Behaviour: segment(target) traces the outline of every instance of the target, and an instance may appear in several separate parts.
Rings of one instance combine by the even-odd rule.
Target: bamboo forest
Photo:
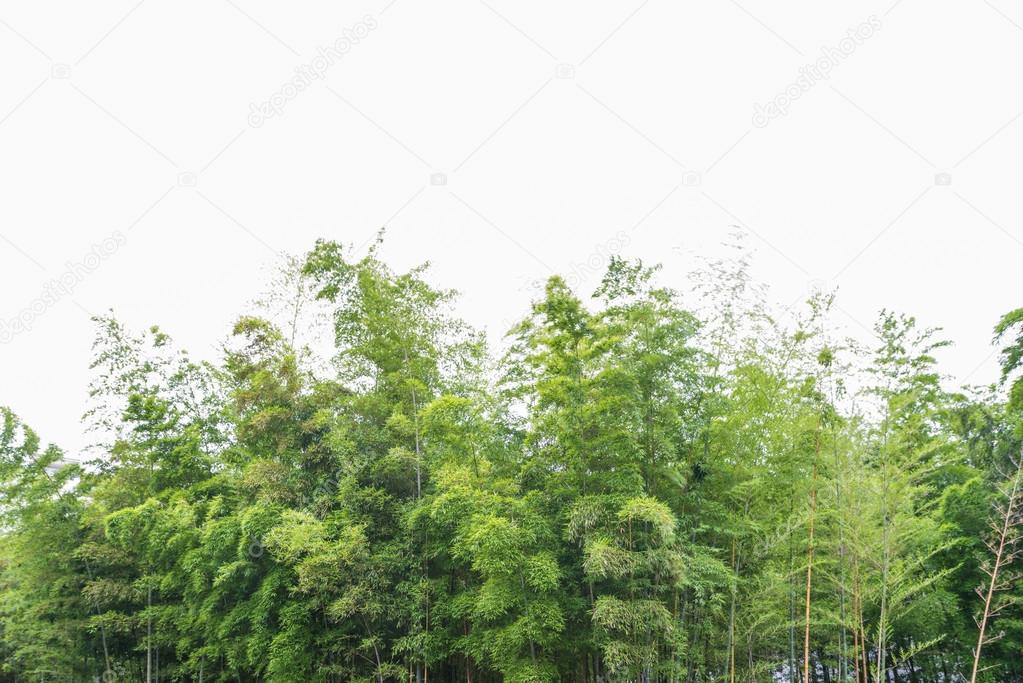
[[[554,682],[897,683],[1023,681],[1023,542],[1023,379],[1023,307],[985,328],[1002,375],[994,385],[955,387],[937,364],[948,339],[909,312],[882,310],[857,337],[840,321],[838,293],[814,291],[781,316],[751,273],[749,252],[705,261],[700,271],[671,277],[685,288],[666,288],[667,273],[654,265],[611,256],[585,292],[552,275],[494,339],[457,317],[458,294],[435,285],[427,265],[403,272],[383,262],[378,242],[362,255],[328,240],[284,264],[249,310],[240,311],[212,358],[198,361],[161,328],[132,329],[111,313],[96,317],[89,392],[82,423],[95,444],[81,454],[50,445],[18,416],[15,403],[0,409],[0,682]]]

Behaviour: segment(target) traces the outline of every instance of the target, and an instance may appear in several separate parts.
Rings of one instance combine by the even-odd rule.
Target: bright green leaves
[[[1013,373],[1023,367],[1023,308],[1018,308],[1004,315],[995,327],[995,341],[1003,341],[1008,337],[1008,345],[1003,348],[1001,354],[1002,382],[1006,382]],[[1023,377],[1018,377],[1010,386],[1010,404],[1014,409],[1023,411]],[[1011,338],[1014,333],[1015,338]]]
[[[558,588],[561,576],[561,572],[555,557],[549,553],[539,553],[528,558],[524,570],[525,581],[528,587],[540,593],[552,593]]]
[[[270,529],[266,537],[267,548],[278,561],[286,565],[295,565],[308,556],[324,552],[327,548],[326,531],[324,524],[312,515],[304,511],[286,510],[276,526]]]
[[[621,579],[654,569],[652,562],[658,550],[675,546],[677,521],[668,506],[651,497],[642,496],[626,500],[619,509],[606,517],[610,518],[600,527],[594,524],[588,524],[589,532],[584,534],[580,532],[582,518],[588,513],[592,514],[592,500],[584,501],[583,505],[577,506],[570,528],[575,529],[576,536],[584,539],[584,558],[583,567],[587,576],[594,580]],[[681,577],[665,574],[666,579]],[[679,557],[679,564],[674,565],[673,570],[677,570],[681,561]]]
[[[650,496],[638,496],[622,501],[618,508],[605,511],[603,524],[582,523],[587,517],[594,518],[593,501],[586,501],[575,510],[572,527],[577,530],[588,527],[590,531],[585,535],[583,569],[595,598],[591,615],[596,641],[608,671],[617,676],[629,678],[653,671],[670,671],[683,643],[669,606],[683,584],[684,560],[676,533],[678,520],[667,505]]]
[[[456,647],[476,660],[501,672],[507,680],[552,680],[554,669],[552,649],[565,628],[565,619],[558,595],[562,585],[562,570],[552,546],[555,538],[546,519],[535,509],[535,497],[523,497],[510,483],[497,479],[479,480],[490,472],[467,463],[457,468],[452,466],[442,470],[438,479],[438,493],[431,506],[431,516],[437,533],[447,534],[456,577],[462,576],[465,588],[452,598],[451,616],[462,621],[461,633],[456,639]]]
[[[637,559],[632,553],[616,544],[611,538],[604,536],[599,536],[585,542],[583,568],[586,575],[597,580],[622,579],[634,573]]]
[[[659,647],[671,641],[675,625],[671,614],[661,601],[649,599],[636,599],[626,600],[611,596],[602,596],[597,599],[593,614],[594,623],[603,632],[614,636],[603,642],[602,650],[605,664],[612,673],[624,677],[634,676],[646,668],[654,668],[658,663]]]
[[[622,506],[617,515],[620,523],[627,526],[630,534],[630,545],[636,544],[637,540],[633,538],[633,533],[637,536],[649,536],[641,541],[650,546],[659,546],[672,542],[677,524],[675,517],[668,507],[656,499],[648,496],[643,496],[630,499]]]

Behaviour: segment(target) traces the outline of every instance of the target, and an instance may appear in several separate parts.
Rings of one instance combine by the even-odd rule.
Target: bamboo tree
[[[831,343],[830,297],[816,297],[794,325],[770,318],[745,253],[713,264],[689,293],[662,288],[657,269],[615,257],[590,299],[555,276],[512,332],[509,353],[491,360],[479,336],[455,317],[453,293],[432,287],[424,267],[396,273],[379,259],[378,246],[356,261],[340,245],[321,241],[304,259],[291,261],[268,318],[241,315],[216,360],[195,363],[158,328],[135,335],[110,315],[99,319],[87,423],[97,430],[95,460],[82,466],[42,441],[7,409],[0,409],[0,682],[97,679],[340,683],[462,680],[473,683],[631,680],[646,683],[768,680],[934,683],[960,677],[980,683],[987,667],[999,667],[998,680],[1018,679],[1019,588],[1013,585],[1023,473],[1006,476],[990,537],[983,533],[996,466],[1023,448],[1023,418],[1017,396],[1019,312],[999,322],[1006,396],[996,389],[948,391],[934,355],[941,342],[909,318],[884,313],[878,325],[879,348],[865,369],[847,343]],[[328,315],[334,335],[330,362],[319,362],[306,348],[314,310]],[[966,622],[981,582],[978,634]],[[988,538],[986,574],[965,560],[983,553]]]

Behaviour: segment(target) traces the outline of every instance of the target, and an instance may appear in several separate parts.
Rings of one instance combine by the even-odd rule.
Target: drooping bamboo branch
[[[977,587],[976,592],[983,601],[983,609],[977,621],[978,629],[978,640],[975,648],[970,683],[976,683],[983,646],[998,638],[987,635],[989,624],[1006,605],[1005,601],[996,601],[996,594],[1009,588],[1017,577],[1006,570],[1020,552],[1017,546],[1019,539],[1018,528],[1023,519],[1019,510],[1023,472],[1023,459],[1018,459],[1014,461],[1014,472],[1001,486],[1002,501],[994,506],[996,514],[991,520],[992,536],[986,543],[993,556],[993,564],[981,568],[989,577],[986,587]]]

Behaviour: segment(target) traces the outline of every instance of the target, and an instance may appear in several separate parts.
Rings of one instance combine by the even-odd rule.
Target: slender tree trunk
[[[728,669],[729,673],[728,678],[730,683],[735,683],[735,636],[736,590],[737,575],[736,542],[733,536],[731,547],[731,556],[733,573],[728,630]]]
[[[859,656],[859,648],[858,629],[853,629],[853,647],[854,669],[854,675],[855,683],[861,683],[860,677]]]
[[[601,659],[599,650],[593,652],[593,663],[594,679],[599,680],[601,676]],[[591,611],[595,608],[595,599],[592,579],[587,581],[589,602]]]
[[[862,674],[862,683],[869,683],[870,675],[868,646],[863,619],[863,597],[858,558],[854,558],[853,567],[853,585],[855,605],[854,610],[854,629],[857,634],[859,643],[859,652],[857,656],[857,668]]]
[[[863,677],[864,683],[870,683],[869,650],[869,646],[867,645],[866,634],[862,621],[862,616],[861,614],[860,631],[861,646],[863,665]]]
[[[854,561],[853,576],[852,614],[853,628],[853,659],[855,679],[856,683],[863,681],[861,674],[861,657],[860,653],[865,644],[860,639],[858,624],[859,624],[859,610],[858,577],[857,579],[858,572],[856,563]]]
[[[838,678],[841,683],[845,683],[847,677],[848,665],[847,616],[846,553],[843,524],[839,523],[838,528],[838,550],[840,601],[840,643],[838,665]],[[835,511],[842,510],[842,496],[843,470],[839,461],[837,442],[833,429],[832,431],[832,441],[835,466]]]
[[[153,662],[152,655],[152,623],[151,610],[152,588],[150,584],[147,593],[147,646],[146,669],[146,683],[152,683],[152,666]]]
[[[794,555],[790,534],[789,545],[789,627],[789,679],[790,683],[795,683],[797,676],[795,654],[795,589],[793,584],[794,574]],[[793,509],[790,502],[789,518],[792,519]]]
[[[110,659],[106,635],[106,631],[104,623],[101,620],[100,625],[101,640],[104,656],[104,661],[105,671],[107,672],[111,671]],[[86,557],[84,561],[89,580],[92,581],[93,577],[90,564],[87,557]],[[94,610],[97,616],[101,615],[98,603],[94,601]]]
[[[378,683],[384,683],[384,679],[382,673],[382,664],[380,655],[379,650],[376,644],[374,642],[374,652],[376,663],[377,675]]]
[[[698,610],[695,601],[695,596],[692,597],[694,603],[691,610],[690,626],[691,634],[688,642],[696,644],[699,635],[698,628]],[[690,647],[688,652],[687,671],[687,683],[693,683],[696,679],[696,666],[695,647]]]
[[[747,668],[748,683],[754,683],[754,660],[752,636],[752,631],[747,630]]]
[[[415,442],[416,464],[416,472],[417,500],[422,497],[421,449],[421,444],[418,413],[418,403],[415,389],[413,387],[412,392],[412,398],[414,418]]]
[[[817,498],[817,487],[818,461],[820,450],[820,420],[818,419],[816,436],[810,499],[810,511],[808,537],[808,550],[807,554],[808,560],[806,576],[805,599],[804,661],[804,683],[809,683],[810,677],[810,639],[812,578],[814,555],[814,541],[815,517]]]
[[[415,463],[416,477],[416,500],[420,501],[422,497],[422,454],[418,407],[418,399],[415,386],[411,384],[410,389],[412,406],[414,433]],[[421,660],[416,662],[416,683],[425,683],[425,665],[422,656]],[[411,377],[411,369],[407,349],[403,349],[403,356],[410,383],[414,381]],[[428,577],[427,570],[424,562],[423,573],[424,578]]]
[[[891,536],[889,502],[890,477],[889,472],[889,454],[887,450],[889,422],[890,417],[887,411],[891,409],[886,407],[881,450],[881,461],[882,493],[881,500],[882,522],[882,558],[881,597],[878,621],[877,668],[875,680],[880,681],[887,680],[886,667],[888,616],[888,602],[890,559],[890,540]]]

